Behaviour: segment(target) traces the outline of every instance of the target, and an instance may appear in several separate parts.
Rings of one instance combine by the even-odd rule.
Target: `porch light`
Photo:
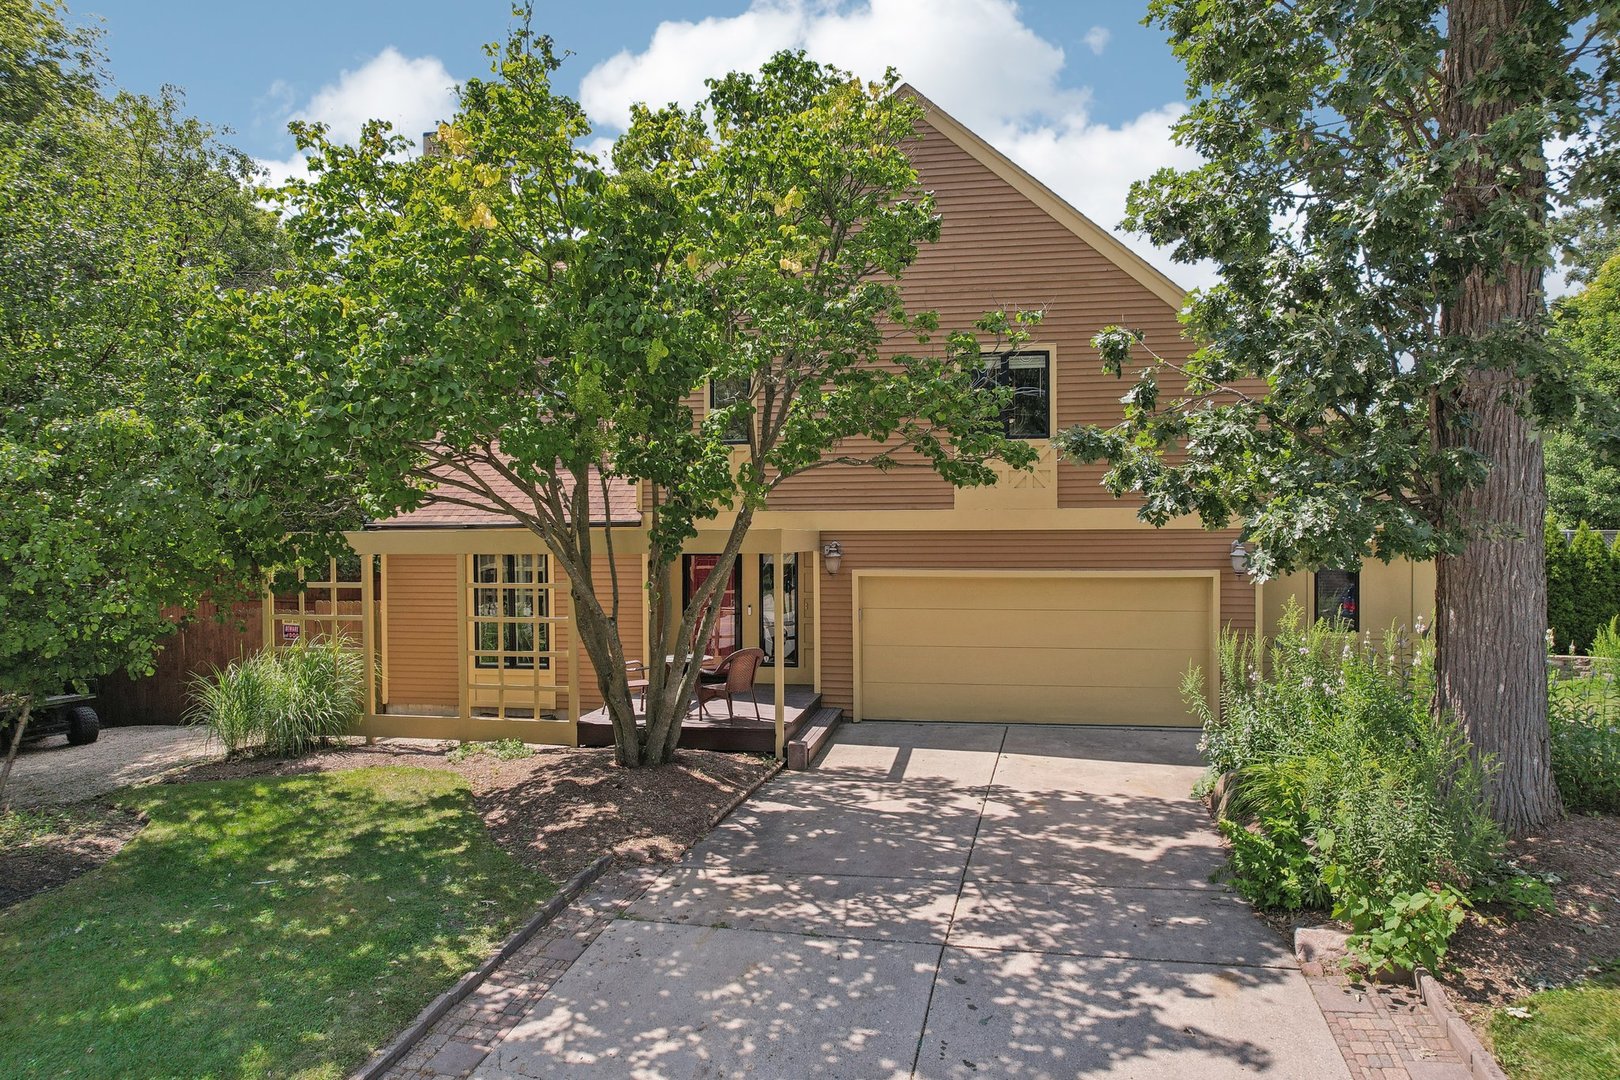
[[[840,566],[842,555],[842,551],[840,543],[836,541],[830,541],[822,545],[822,557],[828,575],[836,575]]]
[[[1240,575],[1246,574],[1249,568],[1249,552],[1241,539],[1237,539],[1232,542],[1230,550],[1230,560],[1233,571]]]

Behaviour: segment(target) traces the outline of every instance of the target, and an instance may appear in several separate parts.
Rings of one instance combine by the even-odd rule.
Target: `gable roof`
[[[366,525],[367,529],[392,528],[435,528],[512,527],[518,523],[509,513],[495,506],[475,507],[435,500],[431,494],[422,506]],[[608,479],[605,499],[597,470],[591,468],[589,475],[591,524],[640,524],[636,485],[621,479]],[[502,498],[521,506],[526,497],[494,468],[486,464],[474,464],[471,469]],[[561,475],[565,492],[573,492],[571,480],[566,473]],[[457,497],[477,501],[468,492],[456,491]]]
[[[1130,247],[1074,207],[1033,176],[933,102],[907,82],[895,91],[913,97],[926,109],[926,121],[950,141],[1032,202],[1051,217],[1172,308],[1178,310],[1183,306],[1187,292]]]

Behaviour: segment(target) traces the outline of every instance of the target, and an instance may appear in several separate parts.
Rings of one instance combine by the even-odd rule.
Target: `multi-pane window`
[[[748,378],[732,379],[712,379],[709,384],[709,407],[711,413],[748,400],[750,386]],[[730,418],[722,434],[723,442],[730,444],[747,444],[751,419],[745,411]]]
[[[984,357],[985,366],[982,384],[1009,388],[1011,393],[1002,410],[1002,418],[1008,438],[1027,439],[1048,439],[1051,435],[1051,401],[1050,354],[1043,351],[1020,351],[1006,354],[989,354]]]
[[[1359,632],[1360,571],[1333,569],[1323,569],[1315,572],[1315,616],[1318,621],[1329,620],[1341,625],[1351,631]]]
[[[549,650],[549,595],[546,556],[533,554],[473,555],[474,663],[480,669],[549,669]]]

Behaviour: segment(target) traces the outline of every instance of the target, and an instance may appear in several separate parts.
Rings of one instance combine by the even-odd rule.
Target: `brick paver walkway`
[[[1307,979],[1347,1063],[1353,1080],[1469,1080],[1471,1073],[1413,987],[1355,985],[1342,975],[1322,973],[1320,965],[1305,965]]]
[[[423,1037],[403,1060],[386,1074],[389,1080],[458,1080],[471,1074],[502,1035],[516,1025],[596,937],[648,888],[665,867],[643,865],[612,869],[592,887],[574,901],[468,997],[449,1012]]]

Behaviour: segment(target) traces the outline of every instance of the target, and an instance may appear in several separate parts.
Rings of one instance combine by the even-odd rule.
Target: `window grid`
[[[552,626],[566,621],[552,615],[555,584],[549,580],[548,558],[543,554],[476,554],[467,556],[468,688],[471,698],[494,698],[493,706],[478,702],[473,707],[481,714],[489,712],[504,720],[516,708],[529,714],[526,718],[540,719],[539,693],[551,687],[549,677],[542,683],[542,673],[552,670],[554,656]],[[527,687],[514,684],[513,677],[526,676]]]

